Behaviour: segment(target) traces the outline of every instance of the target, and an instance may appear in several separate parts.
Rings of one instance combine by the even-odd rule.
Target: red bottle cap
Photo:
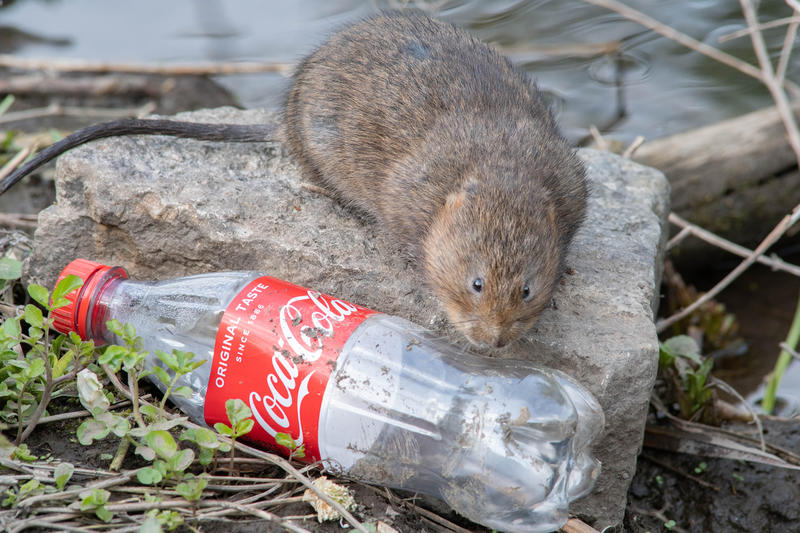
[[[56,285],[68,275],[76,275],[84,281],[83,286],[69,293],[65,296],[71,303],[53,311],[54,322],[53,327],[61,333],[67,333],[71,331],[76,331],[82,339],[87,340],[87,321],[90,309],[94,307],[94,298],[110,279],[128,277],[124,269],[118,267],[114,267],[83,259],[76,259],[67,265],[58,277]]]

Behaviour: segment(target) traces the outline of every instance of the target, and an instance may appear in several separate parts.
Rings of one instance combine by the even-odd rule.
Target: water
[[[512,58],[527,70],[550,96],[567,136],[574,142],[586,136],[590,125],[606,125],[618,114],[617,102],[622,99],[627,115],[608,136],[628,143],[637,135],[653,138],[710,123],[772,104],[769,94],[756,80],[663,38],[612,12],[576,0],[478,1],[439,1],[416,2],[419,6],[435,5],[440,17],[466,27],[485,41],[513,48]],[[295,62],[336,27],[390,5],[415,2],[345,0],[289,2],[242,0],[235,2],[196,0],[105,2],[100,0],[0,1],[0,32],[12,28],[50,39],[68,39],[69,44],[15,39],[15,55],[35,57],[56,57],[125,62],[173,62],[254,60]],[[755,64],[748,37],[718,44],[717,37],[745,27],[737,2],[727,0],[689,0],[677,3],[648,0],[627,0],[627,4],[698,39]],[[245,107],[277,107],[288,80],[278,74],[223,76],[217,80],[234,92]],[[545,54],[544,48],[594,44],[622,39],[622,56],[567,57]],[[762,21],[791,15],[784,1],[762,1]],[[783,41],[783,28],[765,33],[775,58]],[[800,54],[795,55],[788,73],[789,79],[798,78]],[[622,93],[616,86],[617,79],[622,81]]]

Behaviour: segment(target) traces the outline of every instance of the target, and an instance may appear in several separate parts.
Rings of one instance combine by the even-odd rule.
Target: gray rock
[[[71,258],[84,257],[125,267],[137,279],[160,279],[224,269],[256,269],[451,334],[444,316],[407,258],[386,240],[375,225],[302,183],[295,166],[279,144],[225,144],[157,137],[129,137],[98,141],[61,157],[57,172],[57,203],[41,213],[29,270],[32,279],[49,286]],[[584,150],[579,153],[587,163],[592,189],[587,222],[577,235],[567,260],[572,270],[554,296],[555,307],[546,311],[525,340],[503,352],[502,356],[528,359],[565,371],[587,386],[599,399],[606,413],[606,433],[596,449],[604,469],[593,494],[575,503],[572,510],[601,529],[621,521],[642,438],[650,391],[656,374],[658,349],[653,317],[657,304],[668,203],[668,184],[660,172],[604,152]],[[248,123],[276,120],[264,111],[225,108],[180,115],[184,120]]]

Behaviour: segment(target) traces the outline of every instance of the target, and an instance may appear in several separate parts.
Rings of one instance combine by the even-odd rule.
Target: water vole
[[[299,65],[285,108],[286,143],[309,179],[320,181],[344,200],[373,215],[386,230],[419,260],[428,285],[441,301],[452,322],[475,344],[499,347],[519,337],[530,328],[549,301],[562,271],[565,249],[583,219],[587,194],[583,167],[558,132],[553,119],[536,88],[502,56],[457,27],[414,13],[388,13],[369,18],[338,33]]]
[[[387,233],[416,258],[428,286],[438,297],[453,324],[474,344],[500,348],[524,334],[548,304],[563,269],[565,251],[584,216],[587,191],[583,167],[559,132],[537,89],[503,57],[462,30],[414,12],[389,12],[367,18],[336,33],[298,66],[286,100],[282,138],[307,178],[325,186],[342,201],[369,213]],[[274,126],[201,125],[168,121],[138,121],[131,131],[120,125],[110,134],[100,126],[56,150],[55,144],[49,158],[92,138],[133,133],[166,134],[214,140],[251,141],[275,137]],[[0,185],[0,192],[19,178],[17,172]]]

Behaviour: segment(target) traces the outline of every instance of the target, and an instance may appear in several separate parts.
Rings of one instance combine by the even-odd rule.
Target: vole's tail
[[[276,124],[246,125],[201,123],[153,119],[124,119],[93,125],[73,133],[43,150],[0,182],[0,196],[22,178],[39,167],[65,152],[89,141],[108,137],[128,135],[163,135],[201,140],[231,142],[263,142],[276,140],[278,128]]]

